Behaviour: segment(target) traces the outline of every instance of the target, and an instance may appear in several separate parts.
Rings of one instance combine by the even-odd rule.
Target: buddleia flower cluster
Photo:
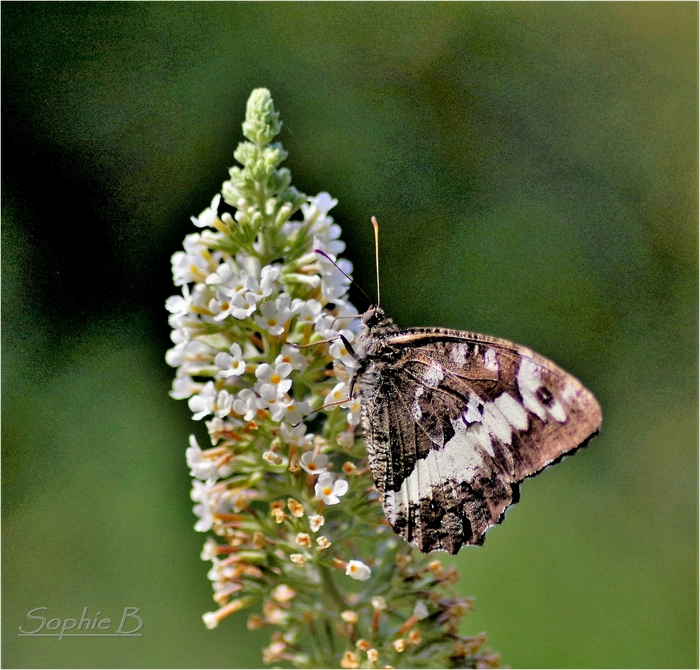
[[[302,667],[492,667],[498,658],[483,650],[484,636],[462,637],[458,625],[472,603],[452,593],[457,572],[427,558],[395,536],[384,519],[359,433],[360,403],[350,387],[355,362],[339,336],[352,343],[358,326],[357,311],[348,298],[352,264],[338,256],[345,250],[340,227],[328,213],[337,202],[326,192],[309,198],[292,187],[290,171],[280,166],[287,153],[273,140],[282,127],[267,89],[256,89],[248,101],[243,141],[233,154],[238,163],[208,208],[192,221],[197,231],[186,236],[183,249],[172,256],[173,280],[182,293],[166,300],[174,345],[165,358],[177,371],[170,396],[187,402],[193,419],[207,428],[190,438],[186,456],[191,476],[196,530],[209,534],[200,557],[209,563],[216,608],[202,616],[206,627],[213,628],[232,613],[250,607],[249,629],[270,628],[271,641],[263,651],[264,662]]]

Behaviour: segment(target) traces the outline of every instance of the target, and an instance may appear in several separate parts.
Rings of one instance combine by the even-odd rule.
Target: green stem
[[[310,634],[310,638],[313,649],[313,653],[316,660],[318,662],[327,660],[323,651],[323,646],[319,638],[318,633],[314,624],[311,620],[308,623],[308,627]]]
[[[333,660],[335,660],[336,653],[335,640],[330,622],[327,618],[324,618],[324,625],[325,631],[329,641],[329,644]],[[328,666],[331,667],[333,663]]]
[[[337,607],[339,612],[341,612],[348,608],[345,600],[335,584],[333,577],[330,571],[326,566],[318,565],[318,568],[328,595]]]

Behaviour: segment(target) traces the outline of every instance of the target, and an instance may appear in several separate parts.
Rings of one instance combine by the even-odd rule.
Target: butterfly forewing
[[[365,438],[374,480],[383,497],[385,513],[394,530],[425,552],[440,549],[455,553],[465,544],[482,544],[486,530],[500,521],[507,507],[517,500],[517,483],[588,441],[599,429],[602,412],[592,394],[573,377],[548,360],[523,347],[502,340],[469,333],[439,329],[398,329],[381,314],[381,327],[368,327],[364,334],[366,353],[361,357],[358,372]]]

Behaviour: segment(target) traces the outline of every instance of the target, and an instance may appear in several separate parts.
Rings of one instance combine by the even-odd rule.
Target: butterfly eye
[[[378,313],[376,308],[371,307],[363,314],[362,319],[363,323],[369,327],[373,326],[380,322],[381,319]]]

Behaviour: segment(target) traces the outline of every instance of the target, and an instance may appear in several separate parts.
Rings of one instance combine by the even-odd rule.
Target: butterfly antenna
[[[379,276],[379,243],[378,238],[379,234],[378,229],[379,231],[378,223],[376,217],[372,216],[372,223],[374,228],[375,240],[375,260],[376,268],[377,290],[377,307],[381,306],[380,305],[380,299]]]
[[[337,264],[327,253],[320,249],[315,248],[312,252],[319,254],[323,256],[335,266],[338,271],[342,274],[354,285],[363,293],[371,304],[371,299],[367,293],[347,274],[340,268]]]

